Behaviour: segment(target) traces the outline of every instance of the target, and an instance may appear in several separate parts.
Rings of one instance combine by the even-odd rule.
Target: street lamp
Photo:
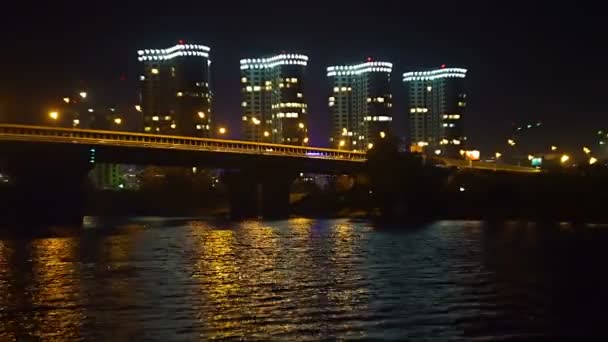
[[[269,137],[270,135],[271,134],[267,131],[264,131],[263,135],[265,136],[263,137]]]
[[[568,155],[564,154],[560,159],[560,161],[562,164],[567,162],[570,158]]]
[[[590,155],[591,151],[589,148],[585,146],[584,148],[583,146],[583,152],[588,155],[589,153]]]
[[[508,139],[508,141],[507,141],[510,146],[515,146],[516,144],[516,142],[512,139]]]
[[[499,159],[502,155],[501,153],[497,152],[495,154],[495,159]]]
[[[593,165],[597,163],[598,161],[598,159],[594,157],[591,157],[589,160],[589,165]]]
[[[114,121],[114,123],[118,125],[122,124],[122,119],[120,118],[115,118]]]
[[[88,96],[87,92],[81,91],[79,94],[82,99],[83,99],[87,98],[87,94]]]
[[[66,104],[69,104],[70,102],[71,101],[69,97],[64,97],[63,100]]]
[[[346,143],[345,140],[340,140],[339,143],[339,147],[344,147]]]
[[[383,140],[386,136],[386,133],[383,131],[380,132],[380,136]]]
[[[555,146],[551,146],[551,151],[556,151],[557,149],[557,147]]]
[[[223,135],[227,133],[227,129],[224,127],[220,127],[218,131],[219,133],[219,134]]]
[[[59,118],[59,113],[56,111],[52,111],[48,113],[49,117],[53,120],[58,120]]]

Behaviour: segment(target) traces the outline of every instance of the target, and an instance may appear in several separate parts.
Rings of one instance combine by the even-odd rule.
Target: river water
[[[39,234],[4,234],[0,239],[0,340],[126,340],[190,341],[214,339],[277,340],[330,340],[339,339],[388,340],[554,340],[560,337],[603,336],[608,283],[604,278],[607,244],[606,227],[560,225],[545,227],[527,223],[486,224],[479,222],[439,222],[430,224],[381,226],[368,221],[295,219],[280,221],[253,221],[236,223],[210,220],[137,218],[113,223],[88,222],[83,230],[74,231],[56,230]]]

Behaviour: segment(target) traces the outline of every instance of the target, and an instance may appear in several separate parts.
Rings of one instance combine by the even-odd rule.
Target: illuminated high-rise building
[[[330,140],[332,147],[341,149],[364,150],[371,148],[377,139],[382,139],[390,134],[392,117],[392,95],[390,91],[390,77],[392,70],[392,64],[387,62],[373,61],[369,59],[364,63],[353,65],[331,66],[326,69],[332,87],[328,102],[332,120]]]
[[[444,64],[438,69],[403,73],[403,81],[406,85],[408,97],[409,128],[411,149],[415,151],[451,157],[457,157],[462,149],[466,139],[463,127],[463,116],[466,105],[466,96],[464,82],[467,70],[460,68],[448,68]]]
[[[143,63],[144,72],[141,78],[141,108],[143,115],[144,131],[148,133],[168,134],[188,136],[207,137],[211,134],[211,110],[212,94],[210,86],[210,66],[211,62],[209,58],[210,48],[206,46],[194,44],[188,44],[180,40],[178,44],[166,49],[147,49],[138,51],[138,60]]]
[[[308,144],[307,106],[303,90],[305,69],[307,65],[308,57],[304,55],[283,53],[272,57],[264,58],[242,59],[240,63],[241,76],[242,112],[244,139],[252,141],[264,141],[284,144],[303,145]]]

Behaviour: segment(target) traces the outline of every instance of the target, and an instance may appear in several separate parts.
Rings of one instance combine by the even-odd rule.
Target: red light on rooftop
[[[446,64],[442,64],[441,67],[441,69],[445,69],[446,68]]]
[[[185,41],[181,39],[177,42],[181,45],[185,44]]]
[[[372,57],[368,57],[367,60],[369,62],[373,61],[372,60]]]

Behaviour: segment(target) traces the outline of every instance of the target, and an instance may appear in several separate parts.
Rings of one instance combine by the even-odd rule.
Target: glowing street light
[[[220,127],[218,131],[219,133],[219,134],[223,135],[227,133],[227,129],[224,127]]]
[[[87,98],[88,93],[83,91],[79,93],[79,96],[84,99]]]
[[[115,118],[114,121],[114,123],[118,125],[122,124],[122,119],[120,118]]]
[[[584,147],[583,148],[584,153],[588,155],[589,154],[591,153],[591,150],[587,147],[586,146]]]
[[[383,131],[380,132],[380,136],[383,140],[386,136],[386,133]]]
[[[303,141],[305,143],[303,144],[308,144],[309,140],[308,136],[307,138],[306,136]]]
[[[69,97],[64,97],[63,100],[66,104],[69,104],[70,102],[71,101]]]
[[[58,120],[59,116],[59,113],[56,111],[52,111],[48,113],[49,117],[53,120]]]
[[[512,139],[508,139],[508,141],[507,141],[510,146],[515,146],[516,144],[516,142]]]
[[[198,114],[199,118],[204,119],[205,117],[205,113],[201,111],[199,111]]]
[[[372,149],[374,147],[373,143],[368,143],[368,147],[367,145],[368,149]]]
[[[345,140],[340,140],[339,142],[339,146],[342,147],[344,147],[346,143]]]
[[[501,158],[502,154],[498,152],[496,152],[495,155],[495,159],[497,159]]]
[[[593,165],[597,163],[598,161],[598,159],[594,157],[591,157],[589,160],[589,165]]]
[[[557,146],[551,146],[551,151],[556,151],[557,150]]]
[[[263,133],[264,137],[269,137],[270,135],[271,134],[267,131],[264,131]]]
[[[564,154],[563,156],[562,154],[561,160],[560,158],[561,163],[566,163],[569,159],[570,161],[570,157],[568,155]]]
[[[304,129],[305,126],[303,122],[302,124],[301,121],[298,126],[299,126],[300,129]]]
[[[528,155],[528,160],[530,161],[534,159],[534,156],[530,155]]]
[[[135,105],[135,107],[136,111],[141,112],[142,112],[142,109],[140,105]]]

